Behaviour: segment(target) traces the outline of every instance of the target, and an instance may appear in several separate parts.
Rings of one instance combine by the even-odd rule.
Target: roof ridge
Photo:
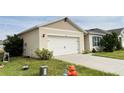
[[[92,32],[95,33],[107,33],[107,31],[99,28],[94,28],[86,30],[86,31],[90,33]]]
[[[106,30],[99,28],[92,28],[87,30],[96,30],[97,29],[102,31],[106,31]]]
[[[58,22],[65,19],[65,18],[69,18],[67,17],[62,17],[57,19],[51,20],[50,21],[37,25],[38,27],[43,26],[45,26],[53,23]]]

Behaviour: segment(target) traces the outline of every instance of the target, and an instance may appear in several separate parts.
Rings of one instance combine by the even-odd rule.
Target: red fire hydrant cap
[[[69,71],[75,71],[75,66],[71,65],[70,67],[69,65]]]

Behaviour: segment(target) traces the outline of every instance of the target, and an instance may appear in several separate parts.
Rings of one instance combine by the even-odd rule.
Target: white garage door
[[[56,55],[60,55],[69,54],[78,53],[79,51],[79,38],[75,37],[69,37],[55,36],[48,36],[48,49],[52,51],[53,51],[54,57]]]

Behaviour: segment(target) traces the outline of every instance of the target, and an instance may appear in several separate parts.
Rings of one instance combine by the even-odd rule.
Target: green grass
[[[66,67],[72,64],[66,62],[54,59],[49,60],[47,61],[43,61],[35,59],[27,58],[19,57],[15,57],[17,58],[13,58],[12,57],[11,62],[5,64],[5,67],[2,69],[0,69],[0,75],[3,76],[39,76],[39,67],[42,65],[48,65],[48,70],[49,68],[48,75],[51,76],[62,76],[63,74],[63,72],[65,68]],[[113,76],[116,74],[107,73],[91,69],[78,65],[75,65],[79,76]],[[29,70],[24,71],[23,72],[22,67],[25,64],[29,64],[30,68]],[[3,64],[4,63],[0,62],[1,63]]]
[[[99,52],[92,55],[96,56],[109,57],[109,58],[120,59],[124,60],[124,50],[119,50],[121,51],[108,52]]]

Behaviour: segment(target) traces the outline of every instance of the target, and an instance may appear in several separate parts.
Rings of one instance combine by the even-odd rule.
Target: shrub
[[[118,41],[118,34],[114,32],[110,33],[112,34],[108,34],[104,35],[100,42],[100,44],[103,48],[104,51],[109,52],[113,52],[113,50],[117,47]]]
[[[120,40],[118,40],[116,47],[117,50],[121,50],[122,48],[122,44]]]
[[[10,56],[21,56],[23,52],[23,39],[20,38],[16,35],[12,36],[7,36],[7,37],[6,41],[5,39],[3,43],[4,47],[4,50],[7,52],[9,52]]]
[[[45,49],[43,48],[42,50],[38,49],[35,51],[36,55],[42,60],[48,60],[52,58],[53,54],[53,52],[48,50],[49,49]]]
[[[0,48],[0,59],[2,59],[4,54],[4,50]]]
[[[96,49],[94,47],[92,50],[92,53],[96,53]]]
[[[81,54],[86,54],[90,53],[90,51],[85,51]]]

